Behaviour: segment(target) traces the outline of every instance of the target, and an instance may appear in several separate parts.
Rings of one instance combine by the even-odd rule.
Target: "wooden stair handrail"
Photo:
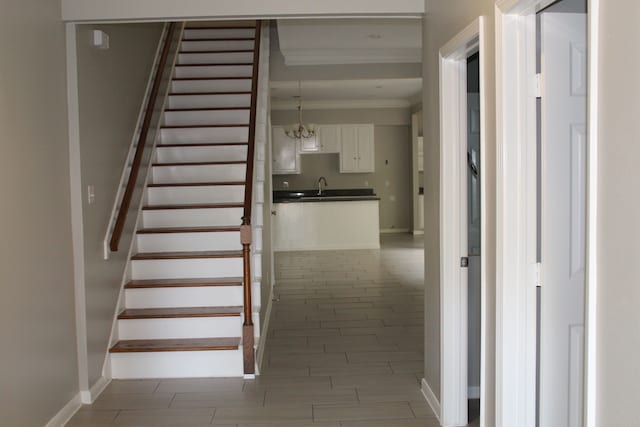
[[[119,245],[122,235],[138,177],[149,131],[156,104],[161,83],[162,83],[164,72],[176,29],[178,28],[178,23],[172,21],[169,26],[154,80],[144,116],[143,122],[136,149],[133,162],[123,198],[119,208],[118,214],[112,235],[109,244],[110,250],[114,252],[118,251]]]
[[[241,241],[243,249],[243,306],[244,310],[243,337],[244,373],[252,376],[255,372],[254,329],[252,317],[251,272],[251,222],[255,148],[256,120],[260,57],[261,27],[262,23],[259,19],[256,23],[254,47],[250,117],[245,185],[244,208],[241,230]]]

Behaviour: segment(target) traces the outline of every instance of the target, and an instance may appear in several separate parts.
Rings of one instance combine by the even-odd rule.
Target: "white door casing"
[[[542,245],[541,260],[540,400],[540,425],[547,427],[579,427],[583,425],[584,313],[585,289],[586,182],[586,155],[587,151],[586,122],[587,108],[586,101],[587,89],[586,14],[543,13],[541,19],[542,66],[542,83],[541,220]]]

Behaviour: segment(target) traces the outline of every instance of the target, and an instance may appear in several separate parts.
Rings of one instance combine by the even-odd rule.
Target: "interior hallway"
[[[73,426],[191,426],[214,425],[237,426],[395,427],[434,427],[439,425],[420,392],[419,384],[423,369],[423,240],[409,235],[385,235],[382,250],[303,252],[279,253],[276,257],[277,286],[262,374],[254,382],[237,379],[206,379],[113,381],[94,405],[83,408],[68,425]]]

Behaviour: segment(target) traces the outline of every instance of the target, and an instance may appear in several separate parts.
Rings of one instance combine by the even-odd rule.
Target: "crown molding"
[[[316,110],[339,109],[369,109],[392,108],[408,108],[412,105],[407,99],[371,99],[369,100],[317,100],[304,102],[304,110]],[[299,107],[297,101],[276,101],[272,99],[271,104],[271,109],[280,111],[295,110]]]

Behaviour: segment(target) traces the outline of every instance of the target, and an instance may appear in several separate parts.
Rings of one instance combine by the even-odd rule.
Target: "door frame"
[[[536,409],[536,290],[539,272],[536,254],[537,231],[536,201],[536,142],[536,13],[556,0],[498,0],[495,8],[496,30],[497,194],[496,325],[496,426],[535,427]],[[585,298],[585,372],[584,421],[586,427],[595,427],[596,413],[596,332],[595,328],[597,281],[596,271],[597,177],[597,98],[598,30],[599,0],[588,0],[588,110],[586,263],[587,267]]]
[[[460,264],[460,258],[468,256],[467,215],[467,81],[467,58],[478,51],[480,56],[481,164],[486,150],[486,98],[487,76],[484,44],[486,40],[484,18],[480,16],[440,49],[440,188],[440,249],[441,385],[439,412],[434,407],[442,426],[466,425],[468,421],[468,341],[468,299],[467,278]],[[484,367],[485,353],[486,323],[483,320],[481,334],[481,417],[484,413]],[[486,191],[481,190],[481,247],[485,250]],[[484,320],[486,283],[484,273],[481,280],[481,308]],[[485,183],[484,168],[481,168],[481,186]],[[486,272],[482,256],[482,270]]]

